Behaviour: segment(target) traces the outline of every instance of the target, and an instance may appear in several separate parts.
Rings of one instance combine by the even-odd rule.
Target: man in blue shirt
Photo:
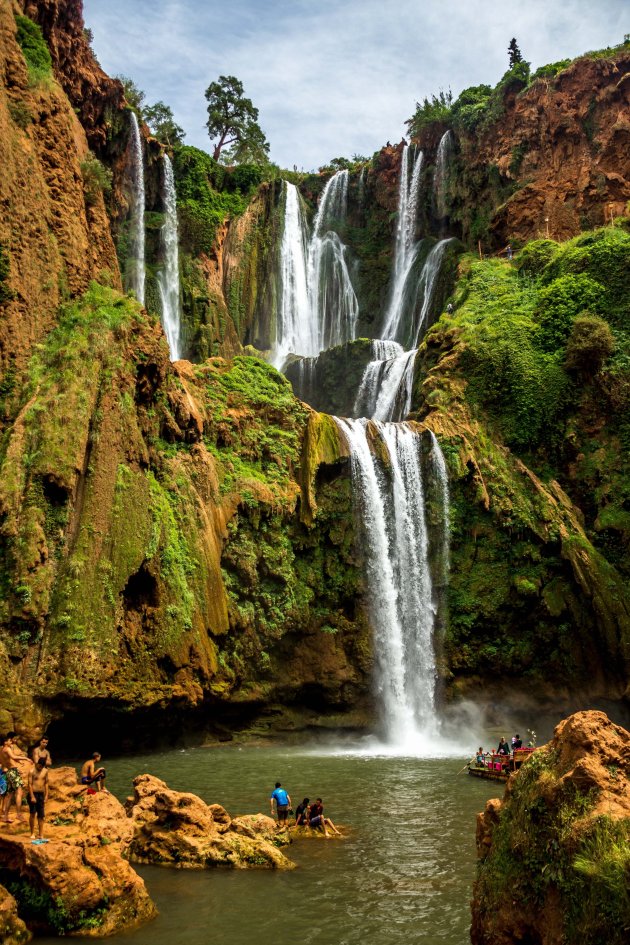
[[[273,817],[274,810],[273,809],[275,800],[278,824],[278,828],[281,829],[287,825],[287,817],[289,809],[292,806],[290,797],[287,792],[283,789],[280,782],[276,782],[274,791],[270,795],[271,816]]]

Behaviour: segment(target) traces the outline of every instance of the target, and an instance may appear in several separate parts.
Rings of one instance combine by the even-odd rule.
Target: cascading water
[[[444,219],[447,215],[446,196],[447,171],[448,163],[452,150],[453,144],[453,136],[451,131],[447,130],[441,138],[438,146],[433,185],[436,211],[438,219]]]
[[[168,156],[163,154],[164,172],[164,188],[163,192],[164,222],[161,231],[161,241],[164,258],[164,268],[158,273],[157,278],[161,304],[162,324],[168,342],[171,361],[181,358],[180,341],[181,323],[178,236],[177,203],[175,184],[172,165]]]
[[[409,411],[411,403],[411,391],[413,379],[413,364],[416,351],[405,352],[397,342],[384,340],[373,340],[372,344],[373,360],[366,366],[355,402],[353,412],[358,417],[367,417],[382,421],[401,420]]]
[[[423,151],[418,151],[414,158],[409,157],[415,150],[406,144],[402,148],[397,222],[393,269],[389,303],[385,316],[382,337],[397,339],[403,322],[406,284],[416,258],[417,244],[415,239],[420,177],[423,165]]]
[[[415,753],[425,749],[440,736],[435,704],[436,670],[433,634],[436,617],[429,559],[429,543],[424,505],[424,488],[419,435],[406,424],[392,424],[335,418],[349,445],[354,495],[362,534],[370,612],[374,635],[377,692],[382,706],[385,739],[398,750]],[[387,465],[381,464],[370,448],[369,437],[378,436],[388,457]]]
[[[280,368],[290,353],[312,358],[333,346],[354,340],[358,315],[358,304],[348,269],[347,248],[333,227],[344,223],[347,210],[348,170],[342,170],[329,179],[323,191],[310,239],[296,186],[285,181],[285,211],[283,235],[280,250],[280,301],[278,313],[276,341],[272,355],[272,362]]]
[[[129,284],[128,288],[132,290],[141,304],[145,302],[145,233],[144,229],[145,195],[143,153],[142,142],[136,114],[131,110],[130,115],[131,131],[128,152],[129,178],[131,185],[130,252],[131,271],[129,275]]]
[[[438,285],[438,278],[448,245],[452,242],[452,237],[438,241],[427,256],[416,290],[416,299],[414,303],[414,309],[420,308],[415,324],[412,345],[416,348],[427,327]],[[422,301],[420,306],[420,297]]]

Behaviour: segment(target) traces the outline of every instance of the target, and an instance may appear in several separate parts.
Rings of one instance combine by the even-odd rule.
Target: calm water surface
[[[107,761],[109,788],[124,800],[136,773],[149,772],[165,780],[174,789],[195,792],[207,801],[222,803],[232,814],[270,811],[268,797],[276,779],[288,788],[295,806],[303,796],[322,795],[327,815],[350,830],[344,841],[297,841],[287,851],[299,868],[291,872],[257,871],[181,871],[155,867],[139,869],[161,914],[155,921],[134,932],[109,938],[107,942],[129,945],[351,945],[465,945],[469,940],[469,903],[475,863],[475,815],[498,787],[457,773],[465,759],[421,759],[325,754],[269,746],[186,750]]]

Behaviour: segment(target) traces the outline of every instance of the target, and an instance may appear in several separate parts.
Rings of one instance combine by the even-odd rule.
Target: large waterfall
[[[331,177],[325,186],[314,221],[310,238],[297,189],[294,184],[284,181],[285,204],[284,225],[280,251],[279,299],[276,338],[272,358],[274,365],[281,366],[289,353],[313,358],[325,350],[355,338],[358,315],[358,304],[349,273],[347,248],[333,227],[343,225],[347,210],[348,171],[343,169]]]
[[[171,361],[178,360],[181,356],[180,340],[181,322],[177,208],[176,190],[172,165],[168,155],[163,154],[164,172],[163,198],[164,208],[164,221],[161,231],[161,241],[164,258],[164,267],[157,275],[161,306],[161,322],[168,341]]]
[[[383,421],[400,420],[410,411],[415,350],[407,352],[397,342],[385,340],[372,340],[373,360],[366,366],[354,405],[354,414],[359,417],[366,417]]]
[[[128,163],[131,192],[130,238],[129,257],[131,268],[128,279],[129,283],[128,287],[132,290],[141,304],[145,302],[145,232],[144,228],[145,198],[144,169],[142,142],[136,114],[131,110],[130,114],[131,132],[128,151]]]
[[[433,636],[436,619],[429,555],[429,540],[426,521],[420,436],[407,424],[394,424],[335,418],[350,448],[354,494],[363,547],[370,614],[373,628],[376,669],[375,686],[382,710],[382,723],[385,739],[398,750],[416,752],[426,749],[440,734],[435,704],[436,666]],[[388,462],[381,462],[370,448],[371,437],[379,437]],[[449,528],[445,520],[441,528]]]
[[[405,313],[405,302],[407,282],[415,261],[417,251],[416,232],[420,177],[423,165],[423,151],[415,152],[414,148],[405,144],[402,151],[400,175],[396,237],[389,303],[385,316],[382,334],[383,338],[398,339]]]

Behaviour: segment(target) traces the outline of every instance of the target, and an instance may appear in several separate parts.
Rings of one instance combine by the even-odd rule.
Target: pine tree
[[[517,43],[516,38],[512,38],[508,46],[509,64],[510,69],[514,67],[518,63],[523,62],[523,57]]]

